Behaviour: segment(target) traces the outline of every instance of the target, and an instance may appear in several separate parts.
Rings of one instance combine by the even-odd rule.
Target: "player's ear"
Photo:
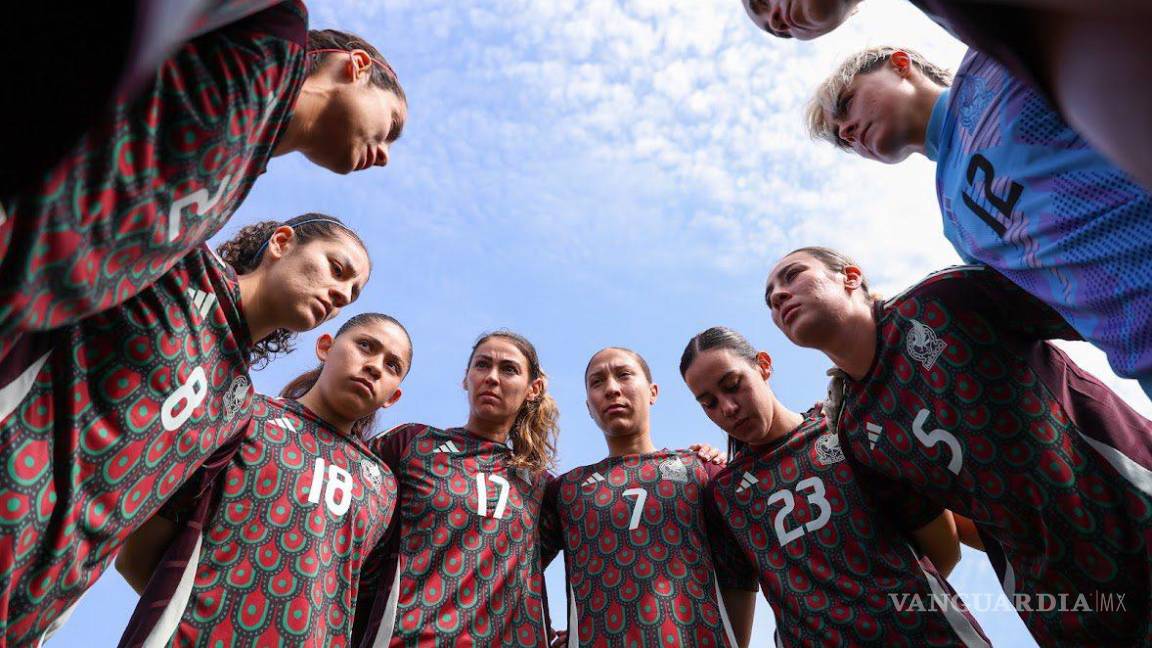
[[[281,225],[275,229],[269,237],[266,255],[274,259],[282,258],[290,249],[295,243],[295,233],[292,227],[287,225]]]
[[[850,291],[858,290],[863,284],[862,270],[857,265],[846,265],[842,271],[845,277],[845,287]]]
[[[348,65],[346,69],[346,74],[348,79],[355,83],[367,83],[370,79],[372,71],[373,61],[371,55],[362,49],[355,49],[350,52]]]
[[[761,351],[756,354],[756,363],[760,374],[765,381],[771,376],[772,370],[772,361],[770,356],[767,352]]]
[[[912,69],[910,55],[906,52],[902,50],[897,50],[890,55],[889,59],[889,63],[897,74],[903,77],[907,77]]]
[[[317,357],[322,363],[326,361],[330,351],[334,343],[334,339],[332,335],[325,333],[320,335],[316,342],[315,351]]]
[[[381,404],[380,409],[386,409],[390,407],[396,403],[402,396],[402,392],[401,388],[397,387],[393,393],[385,402]]]
[[[649,403],[650,405],[654,404],[657,400],[659,392],[659,388],[658,385],[653,383],[654,384],[650,384],[650,394]]]

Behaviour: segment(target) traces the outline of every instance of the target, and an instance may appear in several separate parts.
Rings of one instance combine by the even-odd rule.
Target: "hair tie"
[[[337,226],[351,233],[353,232],[348,226],[341,222],[330,218],[314,218],[305,220],[295,223],[283,223],[275,227],[287,226],[292,228],[294,232],[296,227],[312,223],[329,223]],[[267,247],[271,237],[268,238],[256,251],[251,259],[257,263],[261,258],[264,251]]]

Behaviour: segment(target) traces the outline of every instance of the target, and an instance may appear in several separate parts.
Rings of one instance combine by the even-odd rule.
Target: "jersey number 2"
[[[820,478],[816,477],[809,477],[797,483],[796,488],[797,494],[806,489],[812,491],[806,496],[811,508],[819,511],[816,518],[804,524],[790,529],[785,528],[787,519],[795,507],[795,498],[791,490],[785,489],[778,490],[769,497],[768,504],[772,505],[778,502],[783,502],[783,507],[774,515],[773,526],[780,546],[782,547],[810,532],[816,531],[827,524],[831,516],[831,508],[826,496],[825,488]]]

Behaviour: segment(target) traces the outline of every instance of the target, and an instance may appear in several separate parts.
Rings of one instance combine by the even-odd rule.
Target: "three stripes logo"
[[[450,440],[445,443],[441,445],[434,449],[433,453],[459,453],[460,451],[453,441]]]
[[[194,306],[199,313],[202,319],[206,318],[216,300],[215,294],[209,293],[192,288],[189,288],[189,295]]]
[[[881,427],[873,423],[867,423],[866,427],[869,443],[870,450],[874,450],[883,431]]]
[[[598,472],[594,472],[594,473],[583,481],[581,485],[585,487],[590,486],[596,487],[600,482],[605,482],[605,477]]]
[[[738,486],[735,492],[740,493],[754,486],[758,483],[758,479],[749,472],[745,471],[742,476],[740,486]]]
[[[269,420],[266,424],[270,425],[274,425],[288,431],[295,432],[297,429],[293,422],[289,419],[284,417],[280,417]]]

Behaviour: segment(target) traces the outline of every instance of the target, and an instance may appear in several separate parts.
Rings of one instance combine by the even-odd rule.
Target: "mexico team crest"
[[[379,467],[372,462],[367,460],[360,461],[361,474],[365,481],[375,490],[379,490],[382,484],[382,476]]]
[[[241,375],[234,378],[232,382],[229,386],[223,398],[223,404],[226,418],[234,418],[243,406],[251,390],[251,384],[249,380],[246,376]]]
[[[682,483],[686,483],[688,480],[687,468],[678,456],[660,463],[659,468],[662,478],[668,480]]]
[[[816,451],[816,463],[825,466],[841,462],[845,460],[845,456],[841,447],[839,437],[833,433],[829,433],[823,435],[818,438],[815,445]]]
[[[909,319],[913,329],[907,333],[906,348],[908,355],[923,366],[925,370],[930,370],[939,356],[948,344],[939,339],[935,332],[929,327],[914,319]]]

